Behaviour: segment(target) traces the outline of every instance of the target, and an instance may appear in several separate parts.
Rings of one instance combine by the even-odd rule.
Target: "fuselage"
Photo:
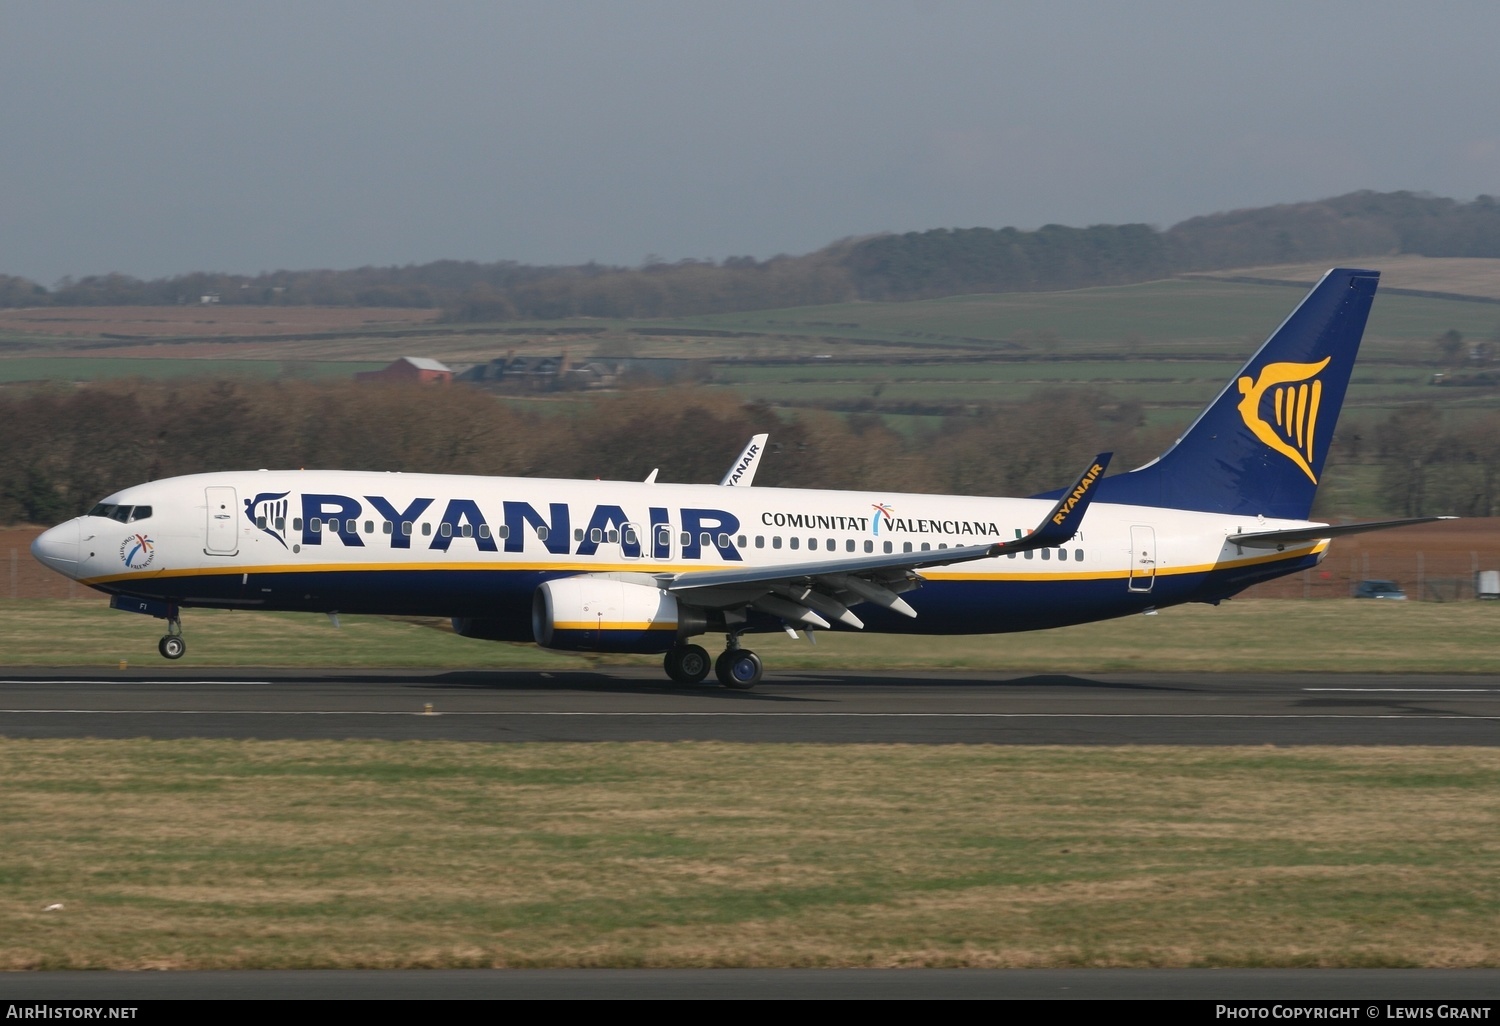
[[[532,599],[541,583],[580,574],[673,577],[732,567],[790,568],[836,558],[916,553],[1013,540],[1031,529],[1051,509],[1052,500],[697,485],[302,470],[203,474],[148,483],[118,491],[86,514],[47,531],[32,548],[42,563],[101,591],[183,606],[477,618],[515,625],[515,640],[530,639]],[[1062,545],[921,570],[919,586],[903,595],[915,618],[873,605],[858,607],[867,631],[935,634],[998,633],[1082,623],[1190,601],[1218,601],[1256,582],[1314,566],[1324,555],[1326,540],[1273,550],[1241,548],[1226,539],[1235,533],[1305,526],[1305,522],[1095,502],[1072,540]]]

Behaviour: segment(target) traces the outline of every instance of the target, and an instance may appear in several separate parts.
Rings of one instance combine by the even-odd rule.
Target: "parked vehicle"
[[[1364,580],[1357,583],[1352,596],[1356,598],[1398,600],[1405,600],[1409,597],[1401,588],[1397,582],[1389,580]]]

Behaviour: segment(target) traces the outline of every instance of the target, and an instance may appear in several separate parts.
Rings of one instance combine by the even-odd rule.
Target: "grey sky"
[[[1331,196],[1360,188],[1421,190],[1462,199],[1500,191],[1500,3],[1131,3],[787,2],[267,2],[0,0],[0,271],[43,281],[115,270],[147,278],[205,269],[231,272],[414,263],[443,258],[559,263],[809,252],[841,236],[943,227],[1150,222],[1164,227],[1198,213]]]

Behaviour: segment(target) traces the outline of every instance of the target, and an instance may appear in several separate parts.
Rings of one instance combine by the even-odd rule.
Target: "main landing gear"
[[[667,651],[664,660],[664,668],[669,677],[678,684],[689,685],[697,684],[707,677],[712,664],[708,652],[700,646],[692,644],[677,646]]]
[[[179,659],[185,654],[186,648],[185,641],[183,637],[180,619],[175,615],[167,618],[168,628],[168,633],[159,640],[158,649],[162,657],[172,660]]]
[[[697,684],[706,678],[711,666],[717,678],[723,686],[737,690],[747,690],[754,687],[763,677],[763,663],[754,652],[739,647],[737,635],[730,634],[725,651],[711,663],[708,651],[696,644],[677,646],[667,652],[664,661],[665,671],[672,680],[680,684],[689,685]]]
[[[715,673],[721,684],[730,689],[745,690],[753,688],[763,677],[763,665],[760,659],[753,651],[739,648],[732,640],[731,645],[715,661]]]

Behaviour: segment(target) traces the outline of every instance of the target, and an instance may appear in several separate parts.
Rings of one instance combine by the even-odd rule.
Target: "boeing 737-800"
[[[1217,603],[1256,583],[1318,565],[1334,536],[1437,519],[1430,517],[1329,527],[1308,518],[1378,280],[1377,271],[1331,269],[1171,449],[1142,468],[1107,478],[1108,453],[1095,458],[1068,489],[1027,499],[729,486],[747,484],[766,439],[758,435],[719,485],[586,481],[313,470],[209,473],[150,482],[112,493],[84,515],[44,532],[31,548],[42,563],[111,596],[111,605],[167,620],[159,651],[169,659],[185,653],[179,610],[203,607],[447,617],[464,636],[596,652],[664,653],[669,677],[694,684],[713,671],[726,687],[749,688],[762,678],[762,661],[740,642],[747,633],[825,629],[934,634],[1001,633],[1084,623],[1190,602]],[[723,634],[727,645],[716,661],[691,638]]]

